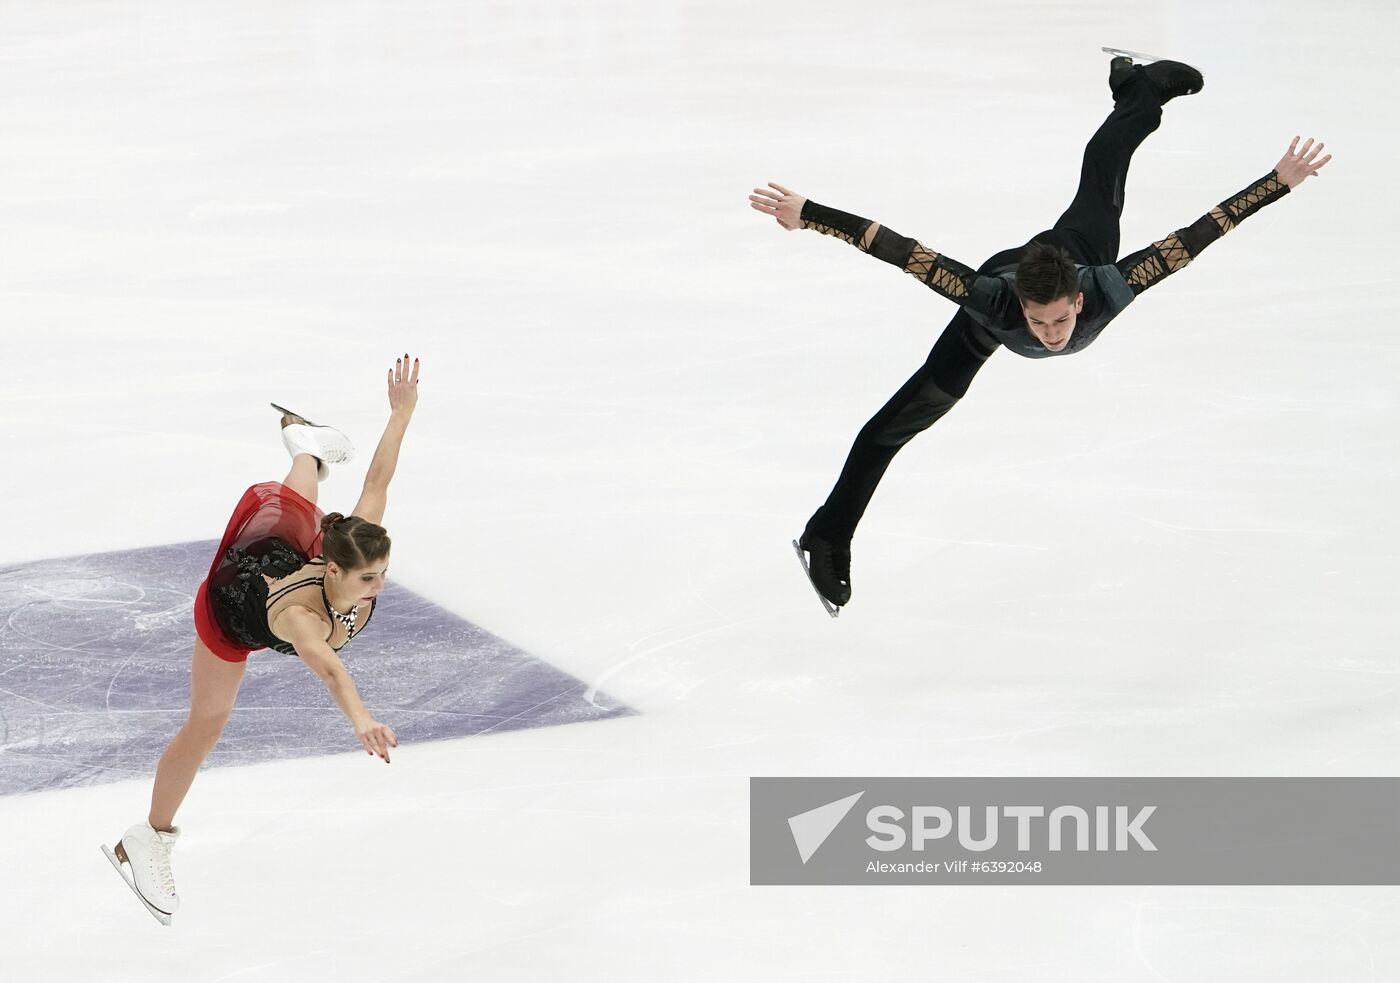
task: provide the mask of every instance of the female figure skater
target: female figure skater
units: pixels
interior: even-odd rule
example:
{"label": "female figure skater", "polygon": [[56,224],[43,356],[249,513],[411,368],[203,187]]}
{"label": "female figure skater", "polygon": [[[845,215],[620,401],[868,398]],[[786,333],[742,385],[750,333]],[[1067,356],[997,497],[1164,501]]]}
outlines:
{"label": "female figure skater", "polygon": [[157,919],[168,925],[178,905],[169,855],[180,833],[173,821],[201,763],[214,747],[231,713],[250,652],[266,647],[298,656],[322,679],[368,754],[390,761],[389,749],[398,743],[393,730],[370,716],[337,652],[369,623],[385,580],[391,542],[380,523],[402,441],[416,405],[419,362],[405,354],[388,373],[389,421],[366,474],[361,496],[349,517],[317,509],[317,483],[328,475],[326,464],[348,462],[353,451],[344,435],[283,410],[283,440],[294,460],[285,480],[258,484],[247,489],[228,525],[207,578],[198,589],[193,612],[197,637],[194,646],[189,717],[159,760],[148,820],[129,828],[108,856]]}

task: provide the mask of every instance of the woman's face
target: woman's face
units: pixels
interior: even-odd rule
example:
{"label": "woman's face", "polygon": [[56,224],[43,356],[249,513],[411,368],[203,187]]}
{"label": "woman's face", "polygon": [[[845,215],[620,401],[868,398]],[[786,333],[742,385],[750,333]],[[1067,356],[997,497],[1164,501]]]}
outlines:
{"label": "woman's face", "polygon": [[337,567],[340,572],[341,582],[346,593],[353,593],[357,603],[369,603],[384,589],[389,559],[386,555],[383,559],[366,566],[347,570]]}

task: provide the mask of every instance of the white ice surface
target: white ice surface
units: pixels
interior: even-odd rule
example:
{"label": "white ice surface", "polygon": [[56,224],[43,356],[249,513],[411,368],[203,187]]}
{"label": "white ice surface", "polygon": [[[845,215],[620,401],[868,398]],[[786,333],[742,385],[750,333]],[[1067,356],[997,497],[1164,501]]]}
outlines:
{"label": "white ice surface", "polygon": [[[185,908],[168,930],[140,911],[97,850],[144,814],[147,780],[0,800],[0,976],[9,981],[692,980],[1382,981],[1400,979],[1400,890],[1371,888],[749,888],[746,780],[760,774],[1395,775],[1400,758],[1397,555],[1396,113],[1396,8],[1382,2],[761,3],[107,2],[0,4],[0,302],[5,360],[2,561],[215,537],[244,486],[283,472],[269,398],[346,427],[364,455],[323,487],[327,507],[348,509],[385,415],[382,373],[397,351],[423,355],[422,400],[389,501],[395,578],[642,711],[627,719],[401,749],[388,769],[351,750],[342,756],[202,773],[183,812],[177,872]],[[1339,156],[1322,176],[1256,217],[1136,305],[1085,354],[1041,363],[995,355],[960,408],[900,455],[855,541],[855,600],[837,623],[822,615],[786,544],[826,493],[859,426],[923,359],[952,305],[835,240],[784,233],[746,207],[746,191],[767,179],[876,219],[971,264],[1050,225],[1073,193],[1082,145],[1109,107],[1101,43],[1164,51],[1202,66],[1206,91],[1173,105],[1132,166],[1123,249],[1161,237],[1268,170],[1296,132],[1324,137]]]}

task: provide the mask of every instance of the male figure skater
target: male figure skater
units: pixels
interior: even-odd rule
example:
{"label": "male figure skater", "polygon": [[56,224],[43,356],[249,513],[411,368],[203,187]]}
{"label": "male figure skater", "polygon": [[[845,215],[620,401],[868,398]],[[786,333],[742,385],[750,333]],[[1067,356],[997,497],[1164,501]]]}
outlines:
{"label": "male figure skater", "polygon": [[1083,351],[1139,294],[1181,268],[1245,218],[1291,191],[1332,159],[1310,137],[1300,149],[1297,136],[1274,169],[1191,224],[1124,258],[1117,259],[1125,180],[1133,152],[1159,124],[1163,105],[1175,97],[1199,92],[1204,82],[1195,68],[1171,60],[1140,64],[1119,56],[1109,66],[1114,109],[1086,145],[1078,191],[1053,228],[1037,235],[1026,245],[996,253],[975,271],[875,222],[815,203],[777,184],[753,192],[750,205],[790,231],[801,227],[834,236],[906,271],[960,307],[923,364],[861,431],[827,500],[809,520],[798,544],[814,586],[833,618],[851,597],[849,543],[882,475],[901,446],[946,414],[966,392],[980,366],[1000,345],[1031,359]]}

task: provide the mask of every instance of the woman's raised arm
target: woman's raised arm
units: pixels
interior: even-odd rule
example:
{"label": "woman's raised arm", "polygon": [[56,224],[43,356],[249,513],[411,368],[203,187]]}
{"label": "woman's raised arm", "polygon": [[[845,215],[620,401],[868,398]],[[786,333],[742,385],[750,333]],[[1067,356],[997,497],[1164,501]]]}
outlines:
{"label": "woman's raised arm", "polygon": [[372,523],[382,524],[387,498],[387,489],[396,469],[400,447],[416,405],[420,364],[418,359],[413,359],[411,365],[409,355],[405,353],[388,373],[388,395],[391,408],[390,419],[376,449],[368,470],[361,495],[352,513]]}

